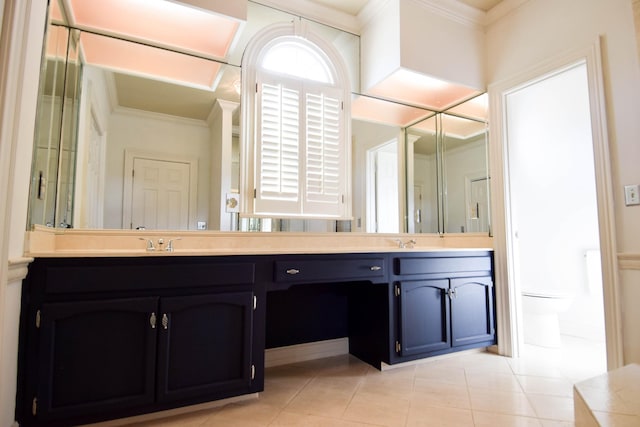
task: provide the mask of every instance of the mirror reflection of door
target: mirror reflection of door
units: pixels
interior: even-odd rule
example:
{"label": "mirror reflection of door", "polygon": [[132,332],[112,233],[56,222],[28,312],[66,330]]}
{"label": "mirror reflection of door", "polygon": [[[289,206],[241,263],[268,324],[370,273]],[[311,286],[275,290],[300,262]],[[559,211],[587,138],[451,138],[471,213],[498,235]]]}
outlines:
{"label": "mirror reflection of door", "polygon": [[369,173],[368,184],[369,189],[368,193],[369,197],[367,217],[368,232],[391,233],[399,233],[399,206],[389,201],[398,201],[398,150],[397,139],[389,142],[369,150],[368,160],[370,164],[368,169]]}
{"label": "mirror reflection of door", "polygon": [[467,232],[480,232],[487,231],[489,227],[489,219],[488,215],[489,211],[488,177],[472,177],[468,176],[465,178],[466,194],[466,204],[467,208],[466,229]]}
{"label": "mirror reflection of door", "polygon": [[190,166],[188,163],[140,158],[134,158],[134,167],[132,183],[132,199],[131,228],[162,229],[189,229]]}

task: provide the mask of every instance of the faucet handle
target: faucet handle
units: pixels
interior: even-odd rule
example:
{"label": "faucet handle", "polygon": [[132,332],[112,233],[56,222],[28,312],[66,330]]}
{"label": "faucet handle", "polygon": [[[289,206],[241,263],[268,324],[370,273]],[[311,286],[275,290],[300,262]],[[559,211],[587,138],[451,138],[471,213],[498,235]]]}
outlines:
{"label": "faucet handle", "polygon": [[166,245],[165,251],[169,252],[173,252],[174,248],[173,247],[173,242],[178,240],[182,240],[182,238],[174,238],[176,239],[172,239],[168,240],[167,247]]}

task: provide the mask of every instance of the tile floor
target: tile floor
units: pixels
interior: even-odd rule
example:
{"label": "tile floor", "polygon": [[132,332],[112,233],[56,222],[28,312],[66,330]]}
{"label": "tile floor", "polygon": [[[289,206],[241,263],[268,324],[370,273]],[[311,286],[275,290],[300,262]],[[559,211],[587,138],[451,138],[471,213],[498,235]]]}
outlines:
{"label": "tile floor", "polygon": [[603,352],[576,342],[567,349],[555,350],[527,347],[525,355],[519,359],[506,358],[487,352],[468,353],[381,372],[353,357],[347,355],[266,369],[265,392],[256,399],[190,414],[136,424],[136,427],[218,426],[233,427],[285,426],[342,427],[373,426],[441,427],[484,426],[524,426],[557,427],[574,425],[572,384],[605,372]]}

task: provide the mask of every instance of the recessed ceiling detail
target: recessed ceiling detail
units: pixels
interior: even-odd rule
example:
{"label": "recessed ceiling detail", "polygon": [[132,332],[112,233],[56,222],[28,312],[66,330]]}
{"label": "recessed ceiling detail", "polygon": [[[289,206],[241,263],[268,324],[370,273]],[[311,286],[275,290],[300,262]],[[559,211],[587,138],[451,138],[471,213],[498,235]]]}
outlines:
{"label": "recessed ceiling detail", "polygon": [[404,69],[398,69],[389,76],[369,89],[367,93],[375,96],[407,103],[433,110],[442,111],[464,100],[480,94],[478,90],[455,84]]}
{"label": "recessed ceiling detail", "polygon": [[240,25],[239,21],[205,10],[166,0],[101,0],[97,1],[77,0],[66,0],[66,4],[72,23],[79,28],[106,34],[116,35],[133,40],[162,46],[215,59],[225,58],[232,44]]}
{"label": "recessed ceiling detail", "polygon": [[202,88],[214,89],[221,64],[216,62],[187,55],[113,38],[87,33],[81,33],[81,43],[85,60],[88,65],[98,66],[115,71],[154,78],[160,80],[180,82],[185,85]]}
{"label": "recessed ceiling detail", "polygon": [[352,119],[356,119],[401,127],[405,127],[428,116],[433,114],[433,112],[418,108],[377,99],[364,96],[358,96],[353,99],[352,104],[351,112]]}

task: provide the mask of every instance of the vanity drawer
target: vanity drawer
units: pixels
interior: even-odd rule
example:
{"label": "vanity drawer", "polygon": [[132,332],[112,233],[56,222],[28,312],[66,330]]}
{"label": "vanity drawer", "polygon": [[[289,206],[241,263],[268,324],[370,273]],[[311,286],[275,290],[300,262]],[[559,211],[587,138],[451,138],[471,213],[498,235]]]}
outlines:
{"label": "vanity drawer", "polygon": [[485,272],[489,275],[492,269],[491,255],[485,255],[475,256],[471,255],[458,256],[400,257],[394,259],[394,274],[401,276],[430,275],[445,275],[449,276],[453,273],[456,275],[464,275],[470,273],[476,274]]}
{"label": "vanity drawer", "polygon": [[83,265],[59,265],[46,267],[46,292],[54,294],[62,293],[87,292],[129,291],[149,289],[192,288],[232,285],[252,285],[255,281],[255,262],[185,262],[181,260],[162,263],[157,262],[145,263],[137,263],[103,260],[96,262],[88,261]]}
{"label": "vanity drawer", "polygon": [[288,259],[275,262],[274,278],[276,282],[284,283],[305,282],[336,282],[363,279],[361,280],[384,279],[386,271],[384,257],[376,258],[325,259],[311,260]]}

